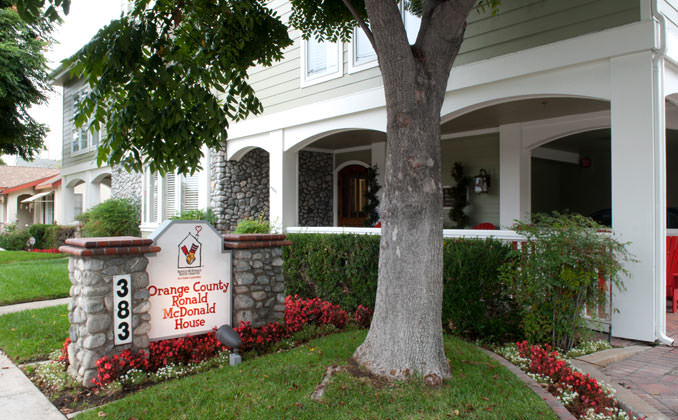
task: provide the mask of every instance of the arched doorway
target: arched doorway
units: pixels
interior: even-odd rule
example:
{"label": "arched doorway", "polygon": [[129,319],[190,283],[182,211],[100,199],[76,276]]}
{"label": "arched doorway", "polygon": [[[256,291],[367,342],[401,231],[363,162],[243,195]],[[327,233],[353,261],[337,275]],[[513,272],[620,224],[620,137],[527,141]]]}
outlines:
{"label": "arched doorway", "polygon": [[368,189],[367,176],[367,167],[357,164],[350,164],[339,170],[337,176],[338,208],[338,226],[364,227],[367,219],[367,214],[366,209],[367,201],[366,194]]}

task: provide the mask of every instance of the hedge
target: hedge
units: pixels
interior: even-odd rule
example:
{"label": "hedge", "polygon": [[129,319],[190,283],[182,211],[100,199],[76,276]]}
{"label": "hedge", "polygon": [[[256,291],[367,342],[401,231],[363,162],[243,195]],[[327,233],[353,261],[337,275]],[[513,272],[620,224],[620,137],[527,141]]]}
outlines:
{"label": "hedge", "polygon": [[[509,258],[511,246],[496,240],[460,240],[445,240],[444,254],[443,324],[445,328],[465,337],[502,340],[521,336],[519,312],[499,278],[499,269]],[[360,305],[374,308],[376,294],[380,236],[340,234],[288,234],[286,238],[292,241],[292,246],[284,248],[283,255],[287,295],[297,295],[308,298],[315,297],[335,303],[352,312]]]}

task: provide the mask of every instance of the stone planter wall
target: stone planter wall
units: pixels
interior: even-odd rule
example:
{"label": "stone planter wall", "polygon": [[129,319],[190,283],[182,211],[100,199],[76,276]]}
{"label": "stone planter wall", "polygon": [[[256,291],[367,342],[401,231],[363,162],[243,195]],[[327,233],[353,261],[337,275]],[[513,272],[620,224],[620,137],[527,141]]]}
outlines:
{"label": "stone planter wall", "polygon": [[[96,377],[96,361],[104,356],[118,353],[125,349],[140,350],[147,350],[149,346],[148,332],[150,328],[149,295],[147,288],[149,280],[146,268],[148,261],[144,254],[157,252],[161,249],[151,245],[153,240],[130,237],[115,237],[113,238],[78,238],[65,240],[67,245],[60,247],[60,251],[70,255],[69,264],[69,275],[72,285],[70,290],[71,300],[68,305],[70,326],[69,334],[71,341],[68,349],[69,355],[69,373],[85,386],[92,386],[92,379]],[[113,275],[130,274],[132,289],[132,325],[133,343],[115,347],[113,335]]]}
{"label": "stone planter wall", "polygon": [[282,246],[291,246],[291,241],[285,241],[285,235],[261,234],[224,235],[224,248],[232,250],[233,278],[233,327],[238,326],[242,322],[249,322],[255,327],[259,327],[268,323],[282,320],[284,312],[285,287],[282,266]]}

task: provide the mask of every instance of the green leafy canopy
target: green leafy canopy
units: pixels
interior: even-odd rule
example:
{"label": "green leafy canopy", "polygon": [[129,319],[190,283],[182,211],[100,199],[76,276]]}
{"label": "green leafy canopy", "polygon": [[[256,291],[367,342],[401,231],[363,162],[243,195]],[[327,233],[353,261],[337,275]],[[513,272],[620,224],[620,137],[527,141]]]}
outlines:
{"label": "green leafy canopy", "polygon": [[[198,170],[203,145],[217,149],[226,138],[229,123],[262,112],[262,106],[248,80],[247,70],[256,65],[267,66],[283,57],[283,50],[292,44],[286,24],[261,0],[137,0],[133,11],[100,31],[93,40],[66,63],[76,76],[86,78],[91,86],[91,92],[82,103],[75,125],[89,124],[93,131],[105,126],[105,135],[99,148],[98,162],[121,163],[129,169],[139,170],[146,165],[161,172],[176,171],[186,173]],[[292,12],[288,22],[291,27],[301,30],[303,37],[334,40],[350,38],[358,22],[346,4],[351,6],[361,20],[368,21],[364,0],[291,0]],[[416,12],[422,10],[422,0],[407,2],[407,7]],[[496,6],[498,0],[480,0],[478,7]]]}
{"label": "green leafy canopy", "polygon": [[35,152],[43,148],[43,141],[48,127],[37,122],[29,115],[28,110],[32,105],[46,102],[45,92],[49,90],[47,67],[42,51],[46,44],[46,27],[44,22],[32,25],[21,19],[17,11],[6,2],[0,0],[0,154],[17,154],[26,159],[31,159]]}
{"label": "green leafy canopy", "polygon": [[99,149],[98,162],[122,163],[127,168],[139,170],[147,163],[152,170],[190,172],[199,168],[202,145],[217,148],[226,137],[229,121],[241,120],[250,113],[260,113],[263,107],[248,82],[247,69],[258,64],[266,66],[282,58],[283,49],[292,44],[285,27],[276,15],[259,1],[194,0],[186,1],[159,0],[152,3],[146,0],[137,2],[132,13],[112,22],[95,36],[93,40],[68,61],[74,75],[87,78],[92,89],[81,105],[81,109],[75,120],[77,126],[89,121],[92,131],[104,125],[106,135]]}

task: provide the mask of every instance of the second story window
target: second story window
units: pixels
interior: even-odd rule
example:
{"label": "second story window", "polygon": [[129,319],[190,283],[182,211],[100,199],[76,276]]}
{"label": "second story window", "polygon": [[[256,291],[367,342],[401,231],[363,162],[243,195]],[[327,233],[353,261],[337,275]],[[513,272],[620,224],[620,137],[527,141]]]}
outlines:
{"label": "second story window", "polygon": [[[355,28],[351,43],[351,47],[352,55],[349,61],[349,72],[354,72],[377,66],[377,58],[376,54],[362,28]],[[421,18],[415,15],[408,10],[405,1],[400,1],[399,6],[408,40],[409,44],[415,44],[421,22]]]}
{"label": "second story window", "polygon": [[342,76],[342,47],[341,43],[320,42],[314,39],[302,41],[302,86],[308,85]]}
{"label": "second story window", "polygon": [[[89,122],[80,127],[73,126],[71,148],[71,153],[73,155],[86,152],[97,148],[100,140],[100,133],[96,129],[93,133],[89,128]],[[82,88],[75,93],[72,105],[72,115],[75,116],[77,114],[80,101],[87,95],[87,88]]]}

